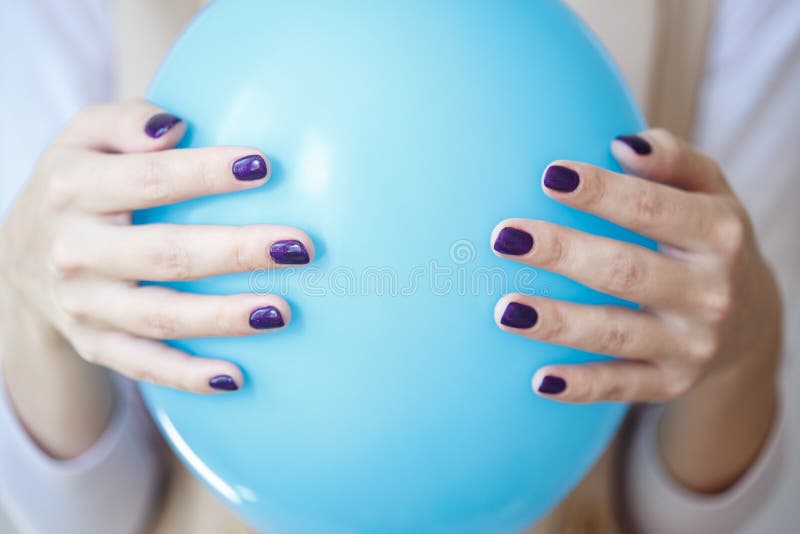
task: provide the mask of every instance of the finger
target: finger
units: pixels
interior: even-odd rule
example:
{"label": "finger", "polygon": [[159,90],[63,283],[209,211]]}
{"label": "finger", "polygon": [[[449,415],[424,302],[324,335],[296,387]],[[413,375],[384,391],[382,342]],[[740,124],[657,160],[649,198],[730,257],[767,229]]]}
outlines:
{"label": "finger", "polygon": [[161,281],[172,281],[197,279],[221,274],[300,266],[308,263],[314,258],[314,246],[309,236],[301,230],[289,226],[266,225],[234,226],[150,224],[137,226],[105,226],[96,229],[92,239],[81,242],[70,253],[70,262],[74,263],[71,272],[85,271],[104,275],[115,279]]}
{"label": "finger", "polygon": [[664,243],[688,250],[704,251],[710,248],[709,243],[714,236],[714,220],[723,214],[720,200],[712,196],[686,192],[673,187],[648,181],[629,175],[616,173],[594,166],[576,162],[556,161],[545,170],[542,182],[545,193],[560,202],[598,216]]}
{"label": "finger", "polygon": [[647,402],[663,400],[676,396],[671,385],[663,377],[660,368],[652,363],[626,360],[570,365],[551,365],[540,368],[532,377],[532,389],[539,395],[559,401],[573,403],[584,403],[610,401],[627,402]]}
{"label": "finger", "polygon": [[74,188],[91,193],[75,195],[75,201],[81,208],[91,211],[109,213],[132,210],[168,204],[196,197],[252,188],[263,185],[269,177],[270,167],[267,157],[257,149],[240,147],[211,147],[195,149],[177,149],[144,154],[105,155],[82,159],[76,170]]}
{"label": "finger", "polygon": [[628,173],[657,182],[668,184],[685,190],[712,193],[729,193],[731,190],[719,166],[709,157],[692,148],[689,144],[664,129],[652,129],[638,134],[621,136],[612,141],[611,148],[613,155]]}
{"label": "finger", "polygon": [[117,153],[158,151],[176,146],[186,132],[186,124],[178,117],[158,107],[143,100],[135,100],[120,104],[98,104],[83,109],[69,124],[55,142],[63,145],[84,147],[92,150]]}
{"label": "finger", "polygon": [[143,337],[155,339],[170,339],[229,336],[243,336],[279,330],[291,321],[291,311],[285,300],[275,295],[244,294],[225,296],[190,294],[156,286],[138,287],[121,286],[113,285],[102,290],[98,289],[83,299],[81,314],[104,327],[109,327]]}
{"label": "finger", "polygon": [[495,321],[501,329],[532,339],[572,347],[580,350],[628,359],[643,360],[659,360],[675,353],[672,337],[657,317],[648,313],[617,306],[598,306],[582,305],[551,299],[514,294],[501,297],[495,308]]}
{"label": "finger", "polygon": [[232,363],[222,360],[194,357],[182,351],[170,347],[162,342],[143,339],[123,333],[86,329],[74,344],[79,354],[89,362],[110,368],[132,379],[197,393],[208,393],[230,391],[240,388],[243,383],[243,376],[239,368]]}
{"label": "finger", "polygon": [[492,233],[493,249],[497,255],[561,274],[599,291],[654,308],[683,310],[692,305],[693,301],[686,298],[686,294],[701,293],[697,290],[701,276],[693,273],[691,265],[679,259],[631,244],[579,231],[547,222],[523,219],[508,219],[496,227]]}

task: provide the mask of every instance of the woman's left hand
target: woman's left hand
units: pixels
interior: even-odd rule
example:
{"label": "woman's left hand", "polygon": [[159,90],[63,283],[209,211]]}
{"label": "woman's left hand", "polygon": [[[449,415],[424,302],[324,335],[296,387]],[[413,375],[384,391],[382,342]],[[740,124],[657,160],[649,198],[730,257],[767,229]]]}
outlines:
{"label": "woman's left hand", "polygon": [[716,163],[664,130],[651,130],[636,136],[625,136],[612,141],[612,152],[628,174],[621,174],[573,161],[555,161],[544,171],[542,187],[547,195],[561,203],[596,215],[650,237],[661,243],[658,251],[537,220],[511,219],[499,223],[492,235],[493,249],[502,257],[565,275],[594,289],[641,304],[641,308],[583,305],[518,294],[505,295],[496,305],[495,318],[500,328],[529,338],[614,356],[620,359],[579,365],[548,365],[535,372],[532,389],[545,396],[567,402],[626,401],[656,401],[677,398],[711,376],[753,376],[775,368],[781,340],[781,304],[775,280],[760,253],[749,218]]}

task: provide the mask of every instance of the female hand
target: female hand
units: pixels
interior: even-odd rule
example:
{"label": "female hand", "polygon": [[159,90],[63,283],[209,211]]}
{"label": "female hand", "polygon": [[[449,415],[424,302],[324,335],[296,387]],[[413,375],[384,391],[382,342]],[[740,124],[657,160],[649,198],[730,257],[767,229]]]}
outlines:
{"label": "female hand", "polygon": [[661,243],[658,252],[538,220],[510,219],[498,224],[491,239],[497,255],[565,275],[594,289],[641,304],[640,310],[614,306],[588,306],[517,294],[504,296],[496,305],[495,318],[501,329],[534,339],[620,358],[616,360],[580,365],[548,365],[535,372],[532,388],[541,395],[568,402],[625,401],[653,401],[673,399],[714,378],[729,377],[731,386],[739,387],[774,372],[781,340],[781,305],[776,283],[759,251],[749,218],[716,164],[664,130],[650,130],[638,136],[624,136],[612,142],[612,151],[628,174],[620,174],[573,161],[555,161],[544,172],[542,183],[545,193],[559,202],[596,215],[650,237]]}
{"label": "female hand", "polygon": [[11,308],[26,307],[73,346],[82,359],[115,370],[132,378],[199,393],[234,390],[242,385],[242,374],[236,365],[226,361],[193,357],[156,340],[190,337],[249,335],[279,329],[289,323],[292,314],[286,302],[278,296],[248,294],[217,296],[187,294],[161,287],[139,287],[137,280],[169,281],[194,279],[226,273],[308,264],[314,254],[310,238],[299,229],[272,225],[234,226],[131,225],[131,211],[202,196],[259,187],[269,179],[269,163],[265,155],[253,148],[230,147],[172,150],[187,130],[181,120],[143,101],[86,108],[45,151],[32,177],[4,223],[0,243],[0,277]]}

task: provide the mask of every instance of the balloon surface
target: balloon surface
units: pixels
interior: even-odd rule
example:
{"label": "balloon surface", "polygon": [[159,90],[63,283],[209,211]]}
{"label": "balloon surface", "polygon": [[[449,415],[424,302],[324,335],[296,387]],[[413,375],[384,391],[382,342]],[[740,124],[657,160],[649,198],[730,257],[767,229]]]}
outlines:
{"label": "balloon surface", "polygon": [[306,269],[245,273],[166,285],[190,292],[217,294],[256,292],[283,294],[293,308],[293,321],[284,332],[247,337],[170,341],[190,353],[229,359],[243,368],[246,383],[237,393],[203,396],[142,383],[141,389],[154,419],[175,451],[194,472],[256,529],[271,533],[498,533],[523,531],[559,502],[591,467],[615,433],[627,408],[624,404],[565,405],[535,396],[529,382],[535,370],[546,363],[596,361],[600,356],[529,340],[499,330],[493,319],[494,304],[505,292],[516,291],[585,303],[633,305],[593,291],[560,276],[494,257],[489,240],[493,226],[508,216],[543,219],[649,247],[649,240],[549,199],[541,191],[540,174],[553,159],[574,159],[616,169],[608,148],[612,137],[642,129],[642,118],[615,68],[584,25],[562,3],[551,0],[408,0],[400,3],[378,0],[220,0],[206,8],[177,41],[152,84],[148,99],[185,119],[190,129],[181,146],[242,145],[262,148],[273,161],[273,178],[261,188],[199,199],[135,213],[135,223],[243,224],[266,223],[299,226],[310,234],[317,248],[317,259]]}

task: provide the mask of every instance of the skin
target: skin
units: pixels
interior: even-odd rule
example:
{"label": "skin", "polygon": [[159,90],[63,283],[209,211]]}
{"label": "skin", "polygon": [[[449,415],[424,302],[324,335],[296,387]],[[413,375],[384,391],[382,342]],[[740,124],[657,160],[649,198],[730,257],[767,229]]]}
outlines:
{"label": "skin", "polygon": [[[576,171],[581,179],[575,191],[562,193],[541,185],[546,194],[558,202],[599,216],[653,238],[660,243],[658,252],[537,220],[511,219],[501,222],[493,233],[492,242],[504,226],[524,230],[533,235],[534,247],[523,256],[501,256],[568,276],[590,287],[643,305],[639,311],[615,306],[589,306],[518,294],[506,295],[496,304],[495,317],[500,328],[526,337],[618,357],[615,361],[578,365],[556,365],[539,368],[531,382],[536,393],[545,376],[562,377],[568,386],[562,393],[544,396],[560,401],[578,403],[603,401],[666,402],[658,437],[664,462],[677,480],[695,491],[716,492],[732,485],[755,459],[772,425],[777,403],[776,377],[780,351],[782,313],[779,293],[772,273],[760,253],[750,220],[716,163],[664,130],[652,130],[639,134],[653,147],[650,154],[640,155],[618,140],[610,148],[627,173],[619,174],[574,161],[558,161],[553,163]],[[533,306],[540,316],[534,327],[513,329],[499,323],[506,305],[513,301]]]}
{"label": "skin", "polygon": [[[0,284],[5,384],[21,420],[41,448],[57,459],[79,456],[101,436],[113,410],[113,393],[107,367],[133,378],[202,393],[212,393],[207,380],[223,373],[242,383],[241,370],[227,361],[195,358],[156,341],[163,338],[254,334],[246,319],[254,307],[277,306],[288,325],[291,310],[281,297],[266,295],[201,296],[136,285],[136,279],[182,280],[222,273],[274,267],[266,251],[274,240],[299,239],[313,257],[313,244],[302,230],[278,226],[216,227],[155,225],[136,228],[129,223],[132,210],[199,196],[262,186],[269,178],[245,183],[234,179],[229,169],[236,158],[261,152],[240,146],[173,151],[186,129],[181,123],[156,140],[143,133],[147,118],[163,111],[143,102],[89,108],[78,116],[45,152],[31,180],[12,209],[0,232]],[[570,304],[531,296],[507,295],[497,304],[497,320],[510,300],[530,304],[540,313],[536,326],[526,330],[505,329],[523,336],[621,357],[609,363],[541,368],[533,378],[534,391],[545,374],[565,378],[567,390],[551,398],[568,403],[608,400],[668,401],[661,423],[660,443],[663,459],[676,478],[691,489],[713,492],[726,487],[742,475],[758,453],[771,425],[776,403],[775,378],[780,340],[780,301],[772,275],[760,255],[748,218],[714,163],[664,131],[642,133],[652,144],[654,153],[641,157],[617,141],[611,148],[630,175],[619,175],[575,162],[556,162],[579,172],[582,184],[572,193],[547,192],[554,200],[612,220],[663,242],[658,253],[539,221],[512,219],[499,224],[524,229],[534,236],[535,246],[529,254],[508,258],[564,274],[585,284],[644,305],[640,310]]]}
{"label": "skin", "polygon": [[276,267],[267,251],[276,240],[299,239],[313,258],[313,244],[303,231],[285,226],[257,225],[239,227],[167,225],[131,226],[131,210],[156,206],[200,196],[264,186],[270,176],[254,181],[236,180],[230,168],[239,157],[263,153],[248,147],[217,147],[192,150],[172,150],[187,130],[181,122],[156,140],[145,133],[146,120],[163,111],[141,100],[129,104],[93,106],[80,113],[48,148],[4,223],[0,237],[0,281],[2,285],[3,363],[7,389],[23,423],[38,445],[55,458],[75,458],[100,437],[114,408],[109,368],[129,377],[199,393],[214,393],[208,381],[218,375],[229,375],[240,387],[244,380],[239,368],[227,361],[194,357],[157,341],[184,337],[246,335],[262,332],[249,326],[249,314],[258,307],[275,306],[288,326],[292,316],[288,304],[279,296],[248,294],[224,296],[191,295],[160,287],[138,287],[137,280],[183,280]]}

